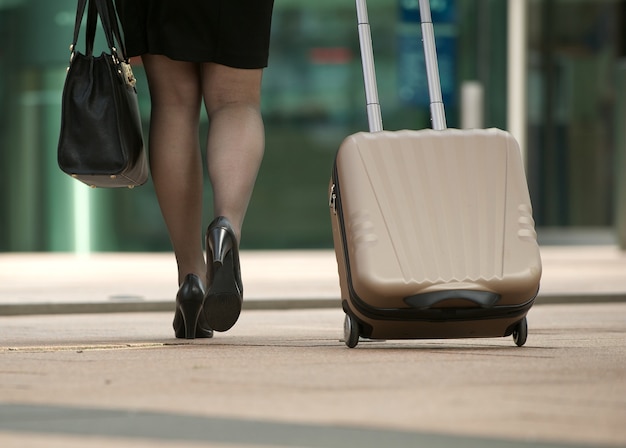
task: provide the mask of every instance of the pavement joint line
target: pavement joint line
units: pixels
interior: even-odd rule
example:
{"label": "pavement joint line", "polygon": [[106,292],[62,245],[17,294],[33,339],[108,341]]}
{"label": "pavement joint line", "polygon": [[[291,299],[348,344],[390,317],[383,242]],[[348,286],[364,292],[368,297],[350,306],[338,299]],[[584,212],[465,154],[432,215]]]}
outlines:
{"label": "pavement joint line", "polygon": [[69,351],[73,351],[80,353],[87,351],[116,350],[135,350],[140,349],[163,348],[172,345],[185,345],[187,344],[165,343],[158,343],[153,342],[149,343],[130,343],[116,344],[104,343],[100,344],[70,345],[44,345],[17,347],[0,347],[0,353],[35,353]]}

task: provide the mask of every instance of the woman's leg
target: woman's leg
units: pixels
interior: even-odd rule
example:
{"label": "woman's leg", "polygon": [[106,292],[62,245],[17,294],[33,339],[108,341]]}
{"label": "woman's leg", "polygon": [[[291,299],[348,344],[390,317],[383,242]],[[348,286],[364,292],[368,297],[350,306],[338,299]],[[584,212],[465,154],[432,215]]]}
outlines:
{"label": "woman's leg", "polygon": [[164,218],[177,260],[180,285],[187,274],[194,273],[204,280],[206,269],[202,247],[202,207],[203,171],[198,132],[200,110],[202,98],[201,69],[199,64],[171,60],[164,56],[147,54],[142,57],[148,80],[152,105],[149,146],[151,173],[160,207]]}
{"label": "woman's leg", "polygon": [[216,331],[228,331],[236,322],[242,309],[243,291],[240,274],[238,245],[241,235],[241,228],[264,152],[264,130],[260,112],[260,94],[262,70],[242,70],[207,62],[202,67],[202,78],[203,94],[210,125],[207,146],[207,163],[214,196],[214,213],[218,218],[212,222],[207,233],[207,249],[212,256],[207,274],[209,286],[203,308],[209,326]]}
{"label": "woman's leg", "polygon": [[224,216],[231,221],[238,241],[241,235],[241,228],[264,152],[264,127],[260,111],[260,98],[262,69],[238,69],[212,63],[204,63],[202,67],[202,89],[210,125],[207,147],[207,163],[214,196],[214,216]]}

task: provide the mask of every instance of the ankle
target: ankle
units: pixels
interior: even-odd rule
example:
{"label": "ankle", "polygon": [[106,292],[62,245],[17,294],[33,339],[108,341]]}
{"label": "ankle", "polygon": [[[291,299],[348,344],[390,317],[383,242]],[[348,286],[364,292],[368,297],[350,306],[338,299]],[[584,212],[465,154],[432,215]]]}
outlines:
{"label": "ankle", "polygon": [[206,278],[206,265],[203,259],[203,263],[201,265],[187,266],[179,265],[178,270],[178,283],[180,287],[184,281],[185,277],[189,274],[194,274],[198,276],[206,288],[205,282]]}

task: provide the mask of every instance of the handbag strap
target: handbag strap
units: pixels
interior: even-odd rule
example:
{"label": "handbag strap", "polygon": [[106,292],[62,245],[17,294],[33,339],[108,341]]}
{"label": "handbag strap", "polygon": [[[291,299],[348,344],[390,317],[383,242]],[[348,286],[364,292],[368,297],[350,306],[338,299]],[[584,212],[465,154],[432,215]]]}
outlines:
{"label": "handbag strap", "polygon": [[89,58],[93,56],[93,50],[95,38],[97,19],[98,14],[95,5],[93,1],[88,1],[87,22],[87,28],[85,37],[86,41],[86,54]]}
{"label": "handbag strap", "polygon": [[117,12],[113,0],[78,0],[74,31],[72,44],[70,50],[72,54],[72,59],[77,44],[85,10],[87,8],[87,26],[85,39],[85,55],[92,57],[93,51],[98,16],[99,16],[108,46],[113,54],[124,62],[128,61],[125,44],[122,38]]}
{"label": "handbag strap", "polygon": [[[126,62],[128,61],[126,49],[120,30],[118,15],[113,0],[95,0],[107,41],[110,49],[121,56],[121,60]],[[115,44],[117,41],[117,48]]]}
{"label": "handbag strap", "polygon": [[[73,37],[72,44],[70,45],[71,59],[72,60],[78,40],[80,28],[82,23],[82,20],[86,6],[87,0],[78,0],[77,7],[75,22]],[[89,50],[89,46],[87,42],[87,47],[86,52],[90,51]]]}

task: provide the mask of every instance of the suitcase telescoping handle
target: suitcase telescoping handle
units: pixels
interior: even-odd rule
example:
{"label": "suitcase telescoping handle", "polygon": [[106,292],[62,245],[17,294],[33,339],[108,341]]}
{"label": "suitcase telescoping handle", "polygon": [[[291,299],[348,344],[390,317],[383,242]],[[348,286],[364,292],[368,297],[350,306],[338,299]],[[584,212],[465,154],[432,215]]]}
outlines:
{"label": "suitcase telescoping handle", "polygon": [[372,45],[371,33],[368,15],[366,0],[356,0],[357,15],[359,39],[366,97],[366,101],[369,129],[370,132],[379,132],[383,130],[382,119],[378,93]]}
{"label": "suitcase telescoping handle", "polygon": [[431,15],[429,0],[419,0],[422,37],[424,49],[425,61],[429,89],[430,109],[433,129],[438,130],[443,130],[447,128],[444,106],[442,96],[434,32],[434,28]]}
{"label": "suitcase telescoping handle", "polygon": [[[365,88],[369,131],[378,132],[383,130],[382,119],[377,86],[371,36],[366,0],[356,0],[358,27]],[[442,97],[433,25],[430,8],[429,0],[419,0],[422,35],[429,91],[431,120],[433,129],[438,130],[447,129],[444,106]]]}

